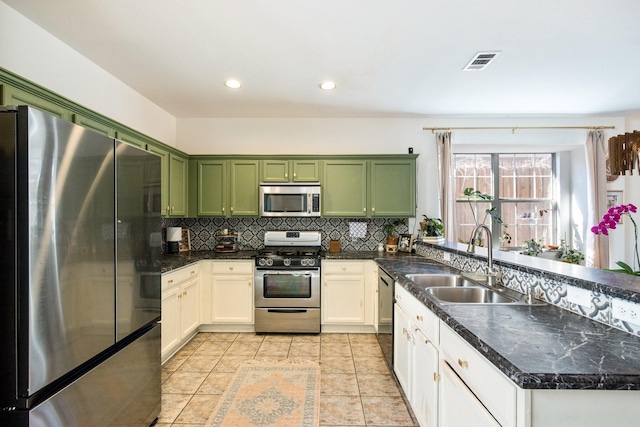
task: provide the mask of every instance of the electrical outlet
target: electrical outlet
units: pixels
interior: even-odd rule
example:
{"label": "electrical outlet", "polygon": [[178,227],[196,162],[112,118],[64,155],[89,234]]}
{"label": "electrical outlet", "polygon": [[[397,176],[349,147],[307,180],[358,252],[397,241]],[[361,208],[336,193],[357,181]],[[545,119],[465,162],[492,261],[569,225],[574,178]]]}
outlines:
{"label": "electrical outlet", "polygon": [[612,316],[620,320],[640,325],[640,305],[635,303],[623,300],[616,298],[612,298]]}
{"label": "electrical outlet", "polygon": [[567,286],[567,300],[572,303],[579,305],[586,308],[590,308],[592,304],[591,299],[591,291],[584,289],[571,286]]}
{"label": "electrical outlet", "polygon": [[448,262],[449,260],[450,262],[450,253],[446,251],[443,254],[443,260]]}

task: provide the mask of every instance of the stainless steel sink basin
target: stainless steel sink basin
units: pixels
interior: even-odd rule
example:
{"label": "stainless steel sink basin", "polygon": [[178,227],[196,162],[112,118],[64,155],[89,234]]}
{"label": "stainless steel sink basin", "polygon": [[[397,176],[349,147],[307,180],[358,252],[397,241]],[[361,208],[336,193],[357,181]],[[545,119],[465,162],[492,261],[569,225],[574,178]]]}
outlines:
{"label": "stainless steel sink basin", "polygon": [[500,293],[487,288],[477,286],[475,287],[433,287],[426,289],[427,292],[443,303],[458,304],[516,304],[520,302]]}
{"label": "stainless steel sink basin", "polygon": [[456,274],[430,274],[426,273],[424,274],[409,274],[405,276],[417,285],[424,288],[439,287],[459,287],[476,286],[478,285],[469,281],[460,275]]}

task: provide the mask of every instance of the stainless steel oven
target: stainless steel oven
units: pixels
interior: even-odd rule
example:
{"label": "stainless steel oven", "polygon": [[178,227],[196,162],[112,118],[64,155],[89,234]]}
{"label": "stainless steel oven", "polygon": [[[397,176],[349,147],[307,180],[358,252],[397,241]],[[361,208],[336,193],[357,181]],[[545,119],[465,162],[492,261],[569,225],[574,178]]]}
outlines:
{"label": "stainless steel oven", "polygon": [[[255,333],[320,333],[320,232],[277,231],[265,232],[265,249],[256,256],[254,279],[255,293]],[[312,243],[317,246],[293,246],[302,242],[308,244]],[[283,247],[268,244],[289,244]]]}

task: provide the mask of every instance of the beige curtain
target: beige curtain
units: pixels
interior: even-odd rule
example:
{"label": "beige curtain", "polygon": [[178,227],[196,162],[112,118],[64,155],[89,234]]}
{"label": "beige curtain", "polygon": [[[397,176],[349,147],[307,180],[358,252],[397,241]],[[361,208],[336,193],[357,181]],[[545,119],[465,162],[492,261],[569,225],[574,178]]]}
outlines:
{"label": "beige curtain", "polygon": [[436,136],[438,160],[440,183],[440,208],[441,216],[445,229],[445,239],[450,242],[457,242],[456,208],[455,197],[455,188],[453,162],[451,132],[437,132]]}
{"label": "beige curtain", "polygon": [[609,262],[608,239],[603,236],[596,236],[590,230],[591,226],[598,223],[606,211],[606,153],[604,132],[600,130],[589,132],[586,143],[587,177],[587,201],[588,209],[586,221],[586,249],[585,253],[586,265],[597,268],[609,268]]}

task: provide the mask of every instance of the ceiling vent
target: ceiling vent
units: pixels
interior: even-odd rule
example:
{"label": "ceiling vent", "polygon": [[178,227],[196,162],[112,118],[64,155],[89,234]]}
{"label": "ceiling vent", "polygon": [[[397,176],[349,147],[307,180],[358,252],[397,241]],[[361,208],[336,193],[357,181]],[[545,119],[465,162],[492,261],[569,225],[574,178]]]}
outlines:
{"label": "ceiling vent", "polygon": [[478,71],[483,70],[488,67],[491,62],[502,52],[498,51],[493,51],[491,52],[478,52],[468,63],[463,69],[463,71]]}

